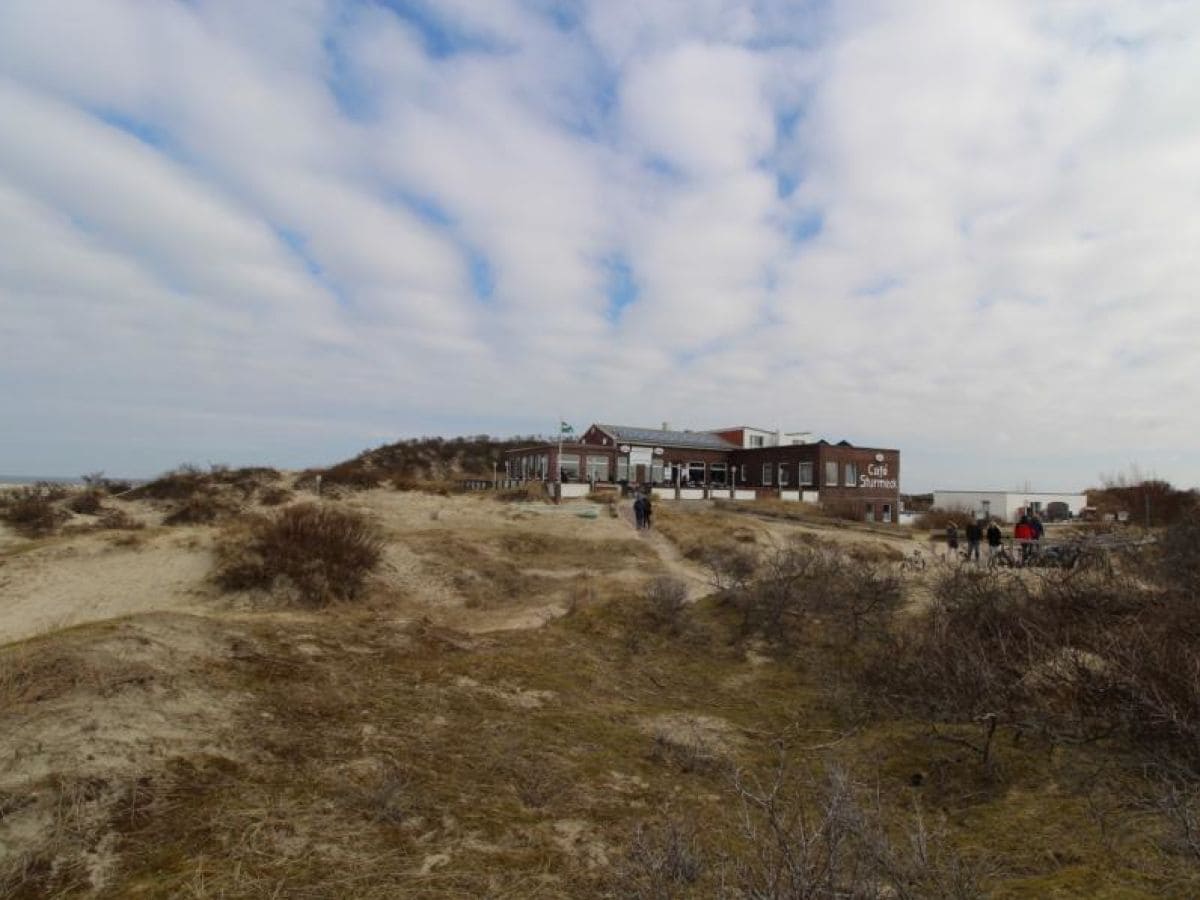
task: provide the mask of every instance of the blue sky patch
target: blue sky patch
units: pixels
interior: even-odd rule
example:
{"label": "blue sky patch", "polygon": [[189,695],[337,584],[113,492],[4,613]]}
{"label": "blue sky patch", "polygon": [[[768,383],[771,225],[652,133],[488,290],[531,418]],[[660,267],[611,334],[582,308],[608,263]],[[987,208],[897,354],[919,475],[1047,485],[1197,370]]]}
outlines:
{"label": "blue sky patch", "polygon": [[492,264],[483,253],[474,249],[466,248],[471,285],[475,295],[480,301],[487,303],[491,301],[495,293],[496,277]]}
{"label": "blue sky patch", "polygon": [[636,301],[640,293],[638,286],[634,278],[632,268],[627,258],[622,254],[618,253],[604,262],[605,278],[605,291],[608,303],[606,316],[611,323],[618,322],[624,310]]}
{"label": "blue sky patch", "polygon": [[468,52],[496,52],[504,49],[493,40],[464,30],[438,12],[436,4],[417,0],[377,0],[380,6],[389,10],[417,32],[428,55],[434,58],[441,59]]}
{"label": "blue sky patch", "polygon": [[98,118],[110,126],[123,132],[135,138],[144,144],[155,149],[163,149],[169,143],[169,136],[166,130],[148,121],[113,110],[99,110],[94,113]]}

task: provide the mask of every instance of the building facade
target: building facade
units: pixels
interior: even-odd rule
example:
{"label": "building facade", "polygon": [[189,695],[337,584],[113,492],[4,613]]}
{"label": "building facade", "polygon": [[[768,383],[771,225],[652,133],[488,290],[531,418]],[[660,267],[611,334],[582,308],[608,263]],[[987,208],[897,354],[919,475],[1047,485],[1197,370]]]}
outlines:
{"label": "building facade", "polygon": [[885,522],[896,521],[899,508],[900,453],[894,449],[856,447],[844,441],[834,444],[824,440],[811,441],[809,433],[773,431],[745,426],[706,431],[686,431],[593,424],[578,440],[561,444],[545,443],[507,452],[506,473],[510,478],[560,480],[566,483],[655,485],[681,498],[732,495],[804,500],[837,506],[844,514],[862,519]]}
{"label": "building facade", "polygon": [[965,491],[935,490],[933,496],[933,507],[968,513],[977,518],[995,518],[1004,522],[1015,522],[1024,513],[1037,514],[1040,518],[1057,519],[1078,517],[1088,505],[1087,495],[1082,493],[998,491]]}

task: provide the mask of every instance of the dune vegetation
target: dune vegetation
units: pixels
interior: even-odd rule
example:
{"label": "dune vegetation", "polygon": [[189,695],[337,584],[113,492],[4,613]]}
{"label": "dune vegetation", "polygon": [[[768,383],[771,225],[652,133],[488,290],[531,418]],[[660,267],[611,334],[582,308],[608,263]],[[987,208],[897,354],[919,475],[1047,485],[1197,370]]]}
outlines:
{"label": "dune vegetation", "polygon": [[1200,614],[1196,610],[1200,520],[1187,515],[1105,570],[979,571],[938,560],[919,531],[850,528],[822,516],[660,503],[650,533],[635,532],[624,503],[497,501],[487,495],[374,487],[317,494],[304,475],[223,469],[184,469],[132,491],[25,489],[0,503],[0,897],[700,897],[759,898],[1188,897],[1200,894]]}

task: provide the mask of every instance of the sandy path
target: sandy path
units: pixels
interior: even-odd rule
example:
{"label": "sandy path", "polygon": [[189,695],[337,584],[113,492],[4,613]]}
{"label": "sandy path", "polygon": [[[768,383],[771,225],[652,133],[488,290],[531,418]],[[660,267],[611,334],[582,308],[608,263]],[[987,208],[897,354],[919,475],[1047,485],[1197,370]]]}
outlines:
{"label": "sandy path", "polygon": [[106,537],[86,536],[58,542],[10,557],[0,557],[0,644],[21,640],[35,635],[88,622],[147,611],[197,609],[207,592],[205,580],[211,569],[211,558],[206,542],[168,534],[148,538],[144,544],[136,548],[114,547]]}
{"label": "sandy path", "polygon": [[676,546],[669,540],[653,529],[653,515],[651,520],[652,526],[649,530],[637,531],[632,501],[620,501],[618,506],[619,520],[628,529],[632,530],[656,552],[663,565],[671,575],[678,578],[686,584],[689,602],[694,602],[714,591],[704,570],[683,557]]}

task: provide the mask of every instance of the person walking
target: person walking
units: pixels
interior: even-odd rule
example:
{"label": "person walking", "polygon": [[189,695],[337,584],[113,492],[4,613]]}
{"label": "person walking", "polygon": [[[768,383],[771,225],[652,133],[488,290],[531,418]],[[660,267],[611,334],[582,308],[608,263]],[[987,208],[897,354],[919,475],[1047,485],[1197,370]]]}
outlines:
{"label": "person walking", "polygon": [[947,558],[952,559],[957,556],[958,548],[958,530],[956,524],[952,521],[947,526],[946,530],[947,552]]}
{"label": "person walking", "polygon": [[635,498],[633,502],[633,507],[635,518],[636,527],[639,531],[644,528],[645,520],[645,498],[639,489],[635,494]]}
{"label": "person walking", "polygon": [[968,561],[973,560],[977,565],[981,562],[980,551],[980,546],[983,536],[983,530],[979,520],[972,520],[967,526],[966,530],[967,550],[967,557]]}
{"label": "person walking", "polygon": [[651,528],[652,514],[652,502],[650,493],[648,492],[644,495],[643,502],[643,528],[648,531]]}
{"label": "person walking", "polygon": [[1002,531],[993,519],[988,526],[986,533],[988,548],[988,554],[989,564],[993,561],[1000,550],[1002,542]]}

